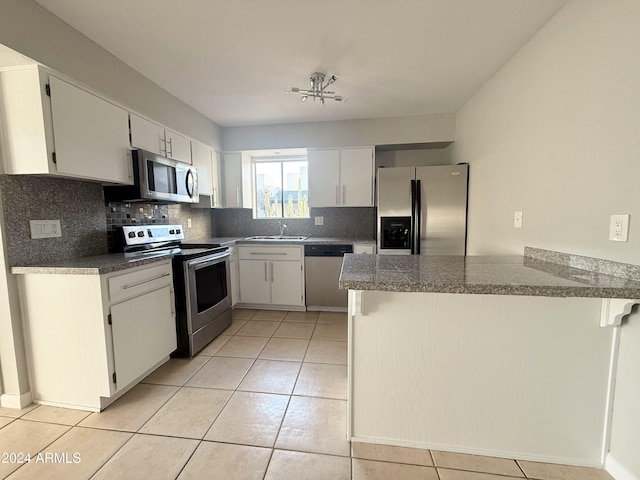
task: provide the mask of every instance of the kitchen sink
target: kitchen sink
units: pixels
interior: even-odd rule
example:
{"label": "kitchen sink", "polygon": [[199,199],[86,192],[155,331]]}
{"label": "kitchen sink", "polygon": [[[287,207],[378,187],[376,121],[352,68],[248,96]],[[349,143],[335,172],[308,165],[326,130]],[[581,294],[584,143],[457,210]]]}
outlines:
{"label": "kitchen sink", "polygon": [[245,240],[263,240],[284,241],[300,241],[305,240],[309,236],[289,235],[261,235],[255,236],[246,237]]}

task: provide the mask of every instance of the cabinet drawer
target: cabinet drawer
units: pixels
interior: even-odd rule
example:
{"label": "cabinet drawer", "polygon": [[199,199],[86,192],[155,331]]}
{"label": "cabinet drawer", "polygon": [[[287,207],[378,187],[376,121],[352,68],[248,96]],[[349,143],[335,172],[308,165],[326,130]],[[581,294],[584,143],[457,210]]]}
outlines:
{"label": "cabinet drawer", "polygon": [[238,246],[239,258],[241,260],[257,260],[261,259],[270,260],[302,260],[302,247],[294,246],[274,246],[270,245],[260,246],[243,246]]}
{"label": "cabinet drawer", "polygon": [[164,263],[159,265],[112,277],[108,279],[109,293],[110,303],[118,302],[133,297],[138,296],[166,285],[172,285],[172,268],[170,263]]}

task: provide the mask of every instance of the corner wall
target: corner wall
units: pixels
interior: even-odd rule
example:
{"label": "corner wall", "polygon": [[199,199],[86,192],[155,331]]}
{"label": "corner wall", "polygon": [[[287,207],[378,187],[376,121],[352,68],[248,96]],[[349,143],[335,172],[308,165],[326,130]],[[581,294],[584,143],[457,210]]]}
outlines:
{"label": "corner wall", "polygon": [[[525,245],[636,264],[640,263],[640,15],[640,3],[636,0],[572,0],[554,17],[458,111],[456,141],[452,147],[454,160],[470,162],[470,182],[468,228],[468,254],[521,254]],[[633,476],[617,477],[623,479],[640,478],[640,458],[638,454],[638,433],[640,429],[640,377],[636,374],[640,360],[640,315],[636,311],[622,328],[614,407],[610,456]],[[623,213],[631,214],[628,243],[608,241],[609,215]],[[514,213],[517,209],[524,212],[523,229],[513,229]]]}
{"label": "corner wall", "polygon": [[[219,127],[201,114],[168,93],[46,10],[32,0],[0,0],[0,43],[76,80],[114,100],[148,117],[202,142],[221,149],[221,132]],[[29,390],[16,284],[14,278],[8,271],[7,241],[6,226],[0,204],[0,361],[2,388],[1,406],[16,408],[30,403]]]}
{"label": "corner wall", "polygon": [[0,5],[0,43],[74,79],[126,106],[154,120],[215,148],[221,149],[221,132],[219,126],[142,75],[94,42],[71,27],[32,0],[1,0]]}

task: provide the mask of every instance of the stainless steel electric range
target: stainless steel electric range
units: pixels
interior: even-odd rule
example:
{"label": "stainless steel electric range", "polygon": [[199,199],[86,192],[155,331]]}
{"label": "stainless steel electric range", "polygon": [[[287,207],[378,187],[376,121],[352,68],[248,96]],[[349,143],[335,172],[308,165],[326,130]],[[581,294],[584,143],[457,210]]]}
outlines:
{"label": "stainless steel electric range", "polygon": [[178,347],[172,356],[193,357],[231,324],[230,270],[229,266],[230,256],[229,248],[214,244],[181,244],[184,237],[182,225],[140,225],[140,226],[122,226],[123,250],[126,256],[138,257],[168,253],[172,254]]}

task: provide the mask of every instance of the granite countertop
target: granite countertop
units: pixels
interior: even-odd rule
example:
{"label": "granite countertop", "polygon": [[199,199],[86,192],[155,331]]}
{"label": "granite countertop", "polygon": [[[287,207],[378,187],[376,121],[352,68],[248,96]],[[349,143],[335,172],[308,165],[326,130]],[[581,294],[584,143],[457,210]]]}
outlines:
{"label": "granite countertop", "polygon": [[11,273],[16,274],[65,274],[98,275],[110,273],[173,258],[171,254],[151,254],[140,257],[132,258],[120,253],[115,253],[71,259],[54,261],[32,266],[16,266],[11,268]]}
{"label": "granite countertop", "polygon": [[[151,253],[142,257],[131,258],[121,253],[115,253],[101,255],[53,261],[31,265],[23,265],[11,267],[11,273],[16,274],[76,274],[97,275],[110,273],[159,261],[172,258],[172,254],[164,253]],[[375,244],[375,240],[371,239],[349,238],[328,238],[310,237],[302,241],[246,240],[246,237],[210,237],[182,242],[186,244],[219,244],[223,246],[228,246],[239,243],[244,244],[252,244],[295,245],[319,243],[368,243]]]}
{"label": "granite countertop", "polygon": [[366,255],[346,254],[344,258],[339,284],[341,289],[405,292],[421,292],[473,294],[522,295],[535,296],[613,298],[640,298],[640,280],[607,275],[600,272],[581,269],[528,256],[458,256]]}

